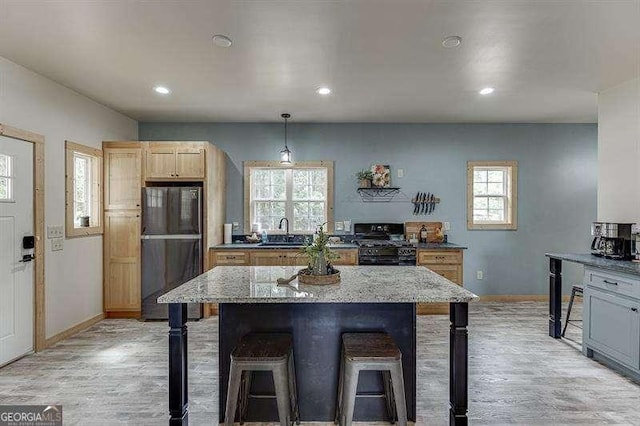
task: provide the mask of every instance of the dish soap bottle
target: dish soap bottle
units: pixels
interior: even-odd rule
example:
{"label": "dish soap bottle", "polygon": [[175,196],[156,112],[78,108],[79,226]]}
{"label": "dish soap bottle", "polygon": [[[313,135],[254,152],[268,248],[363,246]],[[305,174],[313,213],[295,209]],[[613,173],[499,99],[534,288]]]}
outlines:
{"label": "dish soap bottle", "polygon": [[423,224],[420,230],[420,240],[419,238],[420,243],[427,243],[428,232],[426,226]]}
{"label": "dish soap bottle", "polygon": [[262,238],[262,243],[266,244],[268,241],[268,236],[266,230],[263,230],[262,233],[261,240]]}

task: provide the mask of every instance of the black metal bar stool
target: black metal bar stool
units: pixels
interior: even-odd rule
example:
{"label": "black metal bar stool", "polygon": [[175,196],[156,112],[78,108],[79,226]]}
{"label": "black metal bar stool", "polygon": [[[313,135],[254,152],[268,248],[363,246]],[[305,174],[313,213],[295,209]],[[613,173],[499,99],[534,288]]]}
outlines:
{"label": "black metal bar stool", "polygon": [[[290,334],[256,334],[244,335],[232,352],[225,412],[225,426],[233,425],[237,408],[239,412],[240,423],[243,424],[246,418],[249,398],[276,398],[279,418],[281,426],[290,426],[293,420],[299,425],[299,417],[294,363],[292,338]],[[253,371],[268,371],[272,372],[275,391],[275,395],[252,395],[250,391]]]}
{"label": "black metal bar stool", "polygon": [[567,316],[566,318],[564,327],[560,336],[564,337],[566,329],[570,322],[579,322],[582,320],[570,320],[570,317],[574,301],[575,296],[583,298],[584,296],[584,290],[582,286],[578,285],[573,285],[567,312]]}
{"label": "black metal bar stool", "polygon": [[[385,333],[344,333],[342,337],[342,351],[337,405],[335,419],[335,423],[344,426],[350,426],[352,422],[356,399],[357,396],[382,397],[386,398],[387,413],[391,423],[395,423],[396,417],[401,426],[407,426],[407,415],[401,352],[391,337]],[[360,371],[372,370],[381,372],[384,385],[384,393],[379,395],[357,395],[357,388]]]}

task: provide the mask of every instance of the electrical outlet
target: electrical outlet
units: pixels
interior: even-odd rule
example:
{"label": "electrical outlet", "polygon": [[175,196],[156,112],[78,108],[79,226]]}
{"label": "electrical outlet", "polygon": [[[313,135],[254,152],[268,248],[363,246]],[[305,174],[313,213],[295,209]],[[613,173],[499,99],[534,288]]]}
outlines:
{"label": "electrical outlet", "polygon": [[233,222],[232,225],[233,230],[236,231],[239,229],[239,223],[237,222]]}
{"label": "electrical outlet", "polygon": [[450,230],[450,222],[443,222],[443,229],[446,231]]}
{"label": "electrical outlet", "polygon": [[397,169],[397,177],[399,178],[403,178],[404,176],[404,170],[402,169]]}
{"label": "electrical outlet", "polygon": [[57,225],[59,226],[47,226],[47,237],[50,239],[56,238],[60,238],[64,237],[64,229],[62,225]]}
{"label": "electrical outlet", "polygon": [[478,270],[476,274],[477,278],[477,280],[483,280],[483,272],[482,270]]}
{"label": "electrical outlet", "polygon": [[64,239],[62,238],[53,238],[51,242],[51,250],[54,251],[59,251],[63,250]]}

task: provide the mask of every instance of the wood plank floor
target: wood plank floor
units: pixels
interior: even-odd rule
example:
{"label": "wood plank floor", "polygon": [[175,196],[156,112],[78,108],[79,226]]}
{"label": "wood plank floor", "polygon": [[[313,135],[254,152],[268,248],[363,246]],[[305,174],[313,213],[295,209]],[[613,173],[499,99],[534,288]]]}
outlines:
{"label": "wood plank floor", "polygon": [[[569,339],[558,341],[547,337],[547,306],[543,303],[477,303],[470,306],[470,424],[510,424],[611,424],[640,425],[640,386],[594,361],[582,356],[579,350],[580,330],[570,326]],[[167,425],[167,326],[162,323],[143,323],[131,320],[105,320],[88,330],[45,351],[22,359],[0,370],[0,404],[62,404],[66,425],[111,425],[116,424]],[[441,316],[429,316],[418,319],[418,425],[445,425],[448,419],[448,319]],[[217,319],[190,323],[190,417],[192,425],[213,425],[217,416]],[[576,318],[581,314],[578,306]]]}

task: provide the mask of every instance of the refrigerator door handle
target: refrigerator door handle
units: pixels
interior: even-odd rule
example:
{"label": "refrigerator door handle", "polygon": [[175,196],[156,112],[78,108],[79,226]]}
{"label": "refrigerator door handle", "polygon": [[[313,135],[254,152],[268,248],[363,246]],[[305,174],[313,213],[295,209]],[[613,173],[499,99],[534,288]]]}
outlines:
{"label": "refrigerator door handle", "polygon": [[171,234],[169,235],[142,235],[140,240],[198,240],[202,239],[202,235],[188,234]]}

